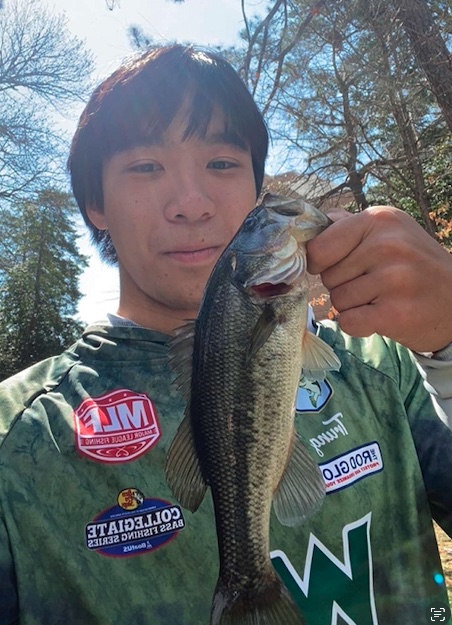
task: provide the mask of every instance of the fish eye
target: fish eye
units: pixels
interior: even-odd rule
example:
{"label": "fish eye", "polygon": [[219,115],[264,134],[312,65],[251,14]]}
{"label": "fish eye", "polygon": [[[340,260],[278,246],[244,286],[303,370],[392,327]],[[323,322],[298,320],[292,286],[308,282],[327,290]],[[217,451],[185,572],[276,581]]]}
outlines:
{"label": "fish eye", "polygon": [[245,219],[244,224],[243,224],[246,229],[253,229],[256,225],[258,221],[257,217],[252,213]]}

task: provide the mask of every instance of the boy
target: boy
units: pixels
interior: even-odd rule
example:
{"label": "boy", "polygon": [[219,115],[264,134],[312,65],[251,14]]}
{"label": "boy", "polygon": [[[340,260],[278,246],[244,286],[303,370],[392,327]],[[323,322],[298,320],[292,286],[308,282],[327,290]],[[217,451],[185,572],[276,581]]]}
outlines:
{"label": "boy", "polygon": [[[0,624],[45,624],[207,624],[218,570],[214,516],[209,496],[194,515],[182,509],[167,487],[164,470],[166,454],[183,414],[184,402],[174,387],[168,361],[168,341],[173,330],[196,316],[204,286],[216,260],[256,201],[261,187],[268,140],[266,128],[250,96],[232,68],[218,56],[180,45],[149,52],[120,69],[97,88],[82,115],[69,158],[73,190],[83,216],[106,260],[119,263],[120,299],[118,311],[105,322],[88,328],[79,342],[62,355],[39,364],[3,383],[0,398],[2,444],[0,448]],[[271,547],[274,564],[298,603],[308,625],[328,625],[341,622],[394,625],[425,622],[430,605],[441,608],[447,598],[431,520],[433,516],[450,532],[452,448],[452,432],[438,419],[408,351],[399,345],[377,336],[362,340],[343,335],[333,323],[317,329],[338,354],[343,367],[313,390],[301,387],[297,400],[297,427],[301,438],[321,467],[327,492],[324,506],[302,527],[284,528],[272,519]],[[341,294],[356,280],[359,295],[353,296],[355,310],[374,301],[383,306],[402,285],[386,287],[377,270],[390,255],[366,268],[365,281],[346,261],[361,250],[375,252],[383,233],[368,224],[383,223],[395,214],[402,225],[395,228],[406,270],[413,274],[412,258],[425,249],[437,275],[452,280],[451,259],[416,226],[405,245],[403,237],[409,217],[381,207],[363,218],[340,219],[310,245],[310,264],[323,274],[346,321],[353,313]],[[405,330],[404,344],[418,351],[447,352],[452,333],[450,321],[438,325],[440,304],[426,312],[419,301],[410,305],[420,305],[427,321],[420,341],[416,320]],[[421,268],[416,267],[416,277],[426,291],[431,287]],[[360,325],[359,333],[370,334],[374,329]]]}

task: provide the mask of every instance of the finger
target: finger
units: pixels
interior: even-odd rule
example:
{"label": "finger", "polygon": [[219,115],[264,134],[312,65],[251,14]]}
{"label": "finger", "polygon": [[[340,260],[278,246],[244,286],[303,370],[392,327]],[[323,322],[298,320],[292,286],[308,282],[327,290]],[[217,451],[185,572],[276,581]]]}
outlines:
{"label": "finger", "polygon": [[350,213],[350,212],[340,208],[335,208],[327,212],[327,214],[330,219],[334,222],[353,217],[353,213]]}
{"label": "finger", "polygon": [[376,260],[363,246],[361,253],[357,250],[342,262],[328,269],[321,274],[322,281],[336,301],[335,305],[338,310],[370,303],[378,297],[384,297],[388,300],[408,299],[415,302],[424,295],[419,278],[419,268],[417,264],[404,262],[389,255],[380,260],[377,256]]}
{"label": "finger", "polygon": [[399,235],[404,232],[409,226],[419,228],[414,219],[402,211],[388,206],[373,206],[360,213],[350,214],[347,219],[339,212],[337,221],[307,244],[308,256],[308,271],[313,274],[322,273],[326,269],[346,258],[352,251],[363,243],[381,252],[382,244],[393,245],[398,242]]}
{"label": "finger", "polygon": [[373,310],[374,304],[369,304],[353,308],[340,313],[338,320],[339,325],[345,333],[355,337],[366,337],[371,335],[376,331],[370,319],[373,317]]}
{"label": "finger", "polygon": [[412,304],[403,301],[389,302],[384,298],[377,298],[376,300],[368,304],[348,309],[339,314],[339,323],[342,330],[351,336],[360,337],[367,337],[374,333],[391,338],[396,341],[405,344],[410,340],[410,329],[414,312]]}
{"label": "finger", "polygon": [[376,271],[381,272],[388,265],[386,256],[382,256],[381,251],[375,241],[370,237],[365,237],[362,242],[337,263],[330,266],[321,272],[322,281],[329,291],[353,281],[359,277],[368,274],[374,275]]}
{"label": "finger", "polygon": [[372,269],[369,265],[369,258],[364,248],[360,247],[354,250],[347,256],[339,262],[322,271],[320,275],[323,283],[329,291],[333,291],[334,289],[353,281],[361,275],[367,273]]}
{"label": "finger", "polygon": [[361,214],[357,215],[352,215],[351,218],[341,218],[332,224],[315,238],[308,242],[307,247],[308,271],[313,274],[317,274],[321,273],[326,269],[334,265],[347,256],[356,248],[363,239],[366,233],[366,224],[364,220],[360,219]]}
{"label": "finger", "polygon": [[366,274],[344,283],[330,291],[330,298],[333,305],[339,313],[350,309],[360,307],[374,302],[377,298],[379,294],[379,288],[378,283],[373,276]]}

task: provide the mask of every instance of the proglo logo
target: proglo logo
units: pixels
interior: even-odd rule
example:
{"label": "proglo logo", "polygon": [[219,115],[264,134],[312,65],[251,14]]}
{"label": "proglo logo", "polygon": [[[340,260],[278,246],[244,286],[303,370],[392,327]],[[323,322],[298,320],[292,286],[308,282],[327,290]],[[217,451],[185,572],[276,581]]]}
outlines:
{"label": "proglo logo", "polygon": [[121,389],[96,397],[86,398],[74,412],[74,421],[76,437],[76,447],[81,454],[89,458],[106,463],[122,463],[137,459],[156,444],[160,436],[160,429],[155,408],[152,402],[145,394],[141,394],[125,389]]}

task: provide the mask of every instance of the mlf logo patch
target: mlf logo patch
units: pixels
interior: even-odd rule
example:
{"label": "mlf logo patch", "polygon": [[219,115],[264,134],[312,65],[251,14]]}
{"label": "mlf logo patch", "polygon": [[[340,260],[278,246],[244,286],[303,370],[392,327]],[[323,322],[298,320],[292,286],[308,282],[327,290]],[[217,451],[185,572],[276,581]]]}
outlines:
{"label": "mlf logo patch", "polygon": [[137,488],[127,488],[120,492],[117,498],[117,505],[107,509],[85,526],[85,544],[88,549],[106,556],[115,557],[127,557],[137,555],[156,550],[174,539],[185,526],[185,521],[180,507],[167,501],[155,498],[146,498]]}
{"label": "mlf logo patch", "polygon": [[74,412],[74,421],[77,449],[82,455],[100,462],[109,463],[122,463],[134,460],[141,456],[155,445],[161,434],[155,407],[147,395],[138,393],[125,389],[120,389],[100,396],[85,399]]}

